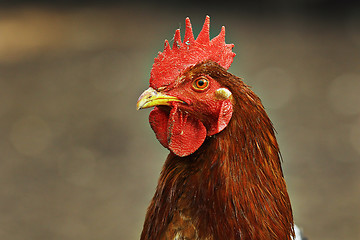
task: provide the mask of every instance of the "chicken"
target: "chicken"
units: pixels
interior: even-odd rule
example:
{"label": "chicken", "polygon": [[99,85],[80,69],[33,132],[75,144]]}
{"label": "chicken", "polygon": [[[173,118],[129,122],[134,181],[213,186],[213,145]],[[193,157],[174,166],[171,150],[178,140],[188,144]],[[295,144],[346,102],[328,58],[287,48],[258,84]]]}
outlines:
{"label": "chicken", "polygon": [[210,19],[207,15],[203,28],[195,41],[190,21],[186,19],[184,40],[181,42],[180,29],[176,30],[172,49],[166,39],[164,49],[155,60],[150,76],[150,87],[138,98],[137,109],[154,107],[149,116],[149,122],[159,142],[170,151],[163,167],[155,194],[148,209],[141,237],[142,240],[184,239],[191,240],[217,240],[221,239],[262,240],[278,239],[289,240],[294,238],[294,228],[292,210],[281,166],[280,153],[273,126],[258,96],[240,79],[227,71],[231,64],[235,55],[232,51],[234,44],[225,44],[225,30],[223,26],[219,35],[210,41],[209,36]]}

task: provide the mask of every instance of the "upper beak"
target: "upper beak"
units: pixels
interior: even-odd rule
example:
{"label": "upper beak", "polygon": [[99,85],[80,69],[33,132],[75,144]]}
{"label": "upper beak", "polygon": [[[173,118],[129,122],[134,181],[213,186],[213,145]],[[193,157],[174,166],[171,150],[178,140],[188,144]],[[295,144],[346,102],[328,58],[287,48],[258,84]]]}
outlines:
{"label": "upper beak", "polygon": [[171,105],[171,102],[182,102],[183,104],[183,101],[175,97],[164,94],[160,92],[158,92],[154,89],[150,87],[141,94],[137,102],[137,110],[156,106],[161,105]]}

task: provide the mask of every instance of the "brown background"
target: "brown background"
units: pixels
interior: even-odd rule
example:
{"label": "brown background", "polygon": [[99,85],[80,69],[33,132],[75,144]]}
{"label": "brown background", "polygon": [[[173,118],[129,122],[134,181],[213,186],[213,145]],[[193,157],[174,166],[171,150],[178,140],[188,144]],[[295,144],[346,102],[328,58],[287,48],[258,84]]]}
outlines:
{"label": "brown background", "polygon": [[225,2],[213,6],[195,5],[186,2],[147,4],[82,3],[77,5],[61,4],[46,5],[40,2],[35,4],[16,1],[17,5],[6,2],[0,8],[0,239],[139,239],[146,210],[155,188],[158,176],[167,153],[157,141],[147,122],[149,110],[135,111],[136,99],[148,85],[149,74],[155,55],[162,50],[164,38],[171,40],[176,28],[183,28],[185,17],[191,17],[195,35],[200,32],[206,13],[211,16],[211,37],[217,35],[222,25],[226,25],[228,43],[234,43],[237,55],[229,71],[243,78],[261,98],[275,126],[284,161],[283,167],[293,206],[296,223],[301,226],[310,240],[360,239],[360,34],[360,11],[358,6],[330,5],[324,1],[295,1],[294,5],[279,1],[260,1],[260,5],[252,4],[236,5]]}

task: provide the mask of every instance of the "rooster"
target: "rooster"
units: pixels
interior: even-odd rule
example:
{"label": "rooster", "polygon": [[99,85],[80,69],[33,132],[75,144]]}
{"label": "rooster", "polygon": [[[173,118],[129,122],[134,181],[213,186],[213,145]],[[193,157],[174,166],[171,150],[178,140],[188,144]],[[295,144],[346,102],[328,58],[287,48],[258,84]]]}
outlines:
{"label": "rooster", "polygon": [[208,15],[201,31],[195,41],[189,17],[186,21],[184,41],[181,41],[180,30],[176,30],[172,49],[166,39],[164,49],[155,59],[150,76],[150,87],[142,93],[137,102],[137,109],[154,107],[149,116],[149,122],[159,142],[170,151],[163,167],[155,194],[148,209],[140,240],[218,240],[222,239],[233,240],[267,240],[274,239],[289,240],[294,238],[294,226],[291,206],[281,166],[279,147],[275,137],[273,126],[259,98],[242,80],[227,71],[231,64],[235,55],[232,51],[234,44],[225,44],[225,28],[211,41],[209,35],[210,19]]}

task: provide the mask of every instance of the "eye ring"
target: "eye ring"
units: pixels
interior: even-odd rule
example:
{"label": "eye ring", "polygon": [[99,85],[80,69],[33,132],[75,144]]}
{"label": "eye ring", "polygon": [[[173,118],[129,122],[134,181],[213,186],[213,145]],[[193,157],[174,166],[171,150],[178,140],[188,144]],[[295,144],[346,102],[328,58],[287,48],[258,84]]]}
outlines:
{"label": "eye ring", "polygon": [[195,79],[193,83],[193,87],[195,90],[199,90],[202,91],[206,89],[209,85],[209,82],[207,78],[203,77],[198,77],[200,78]]}

